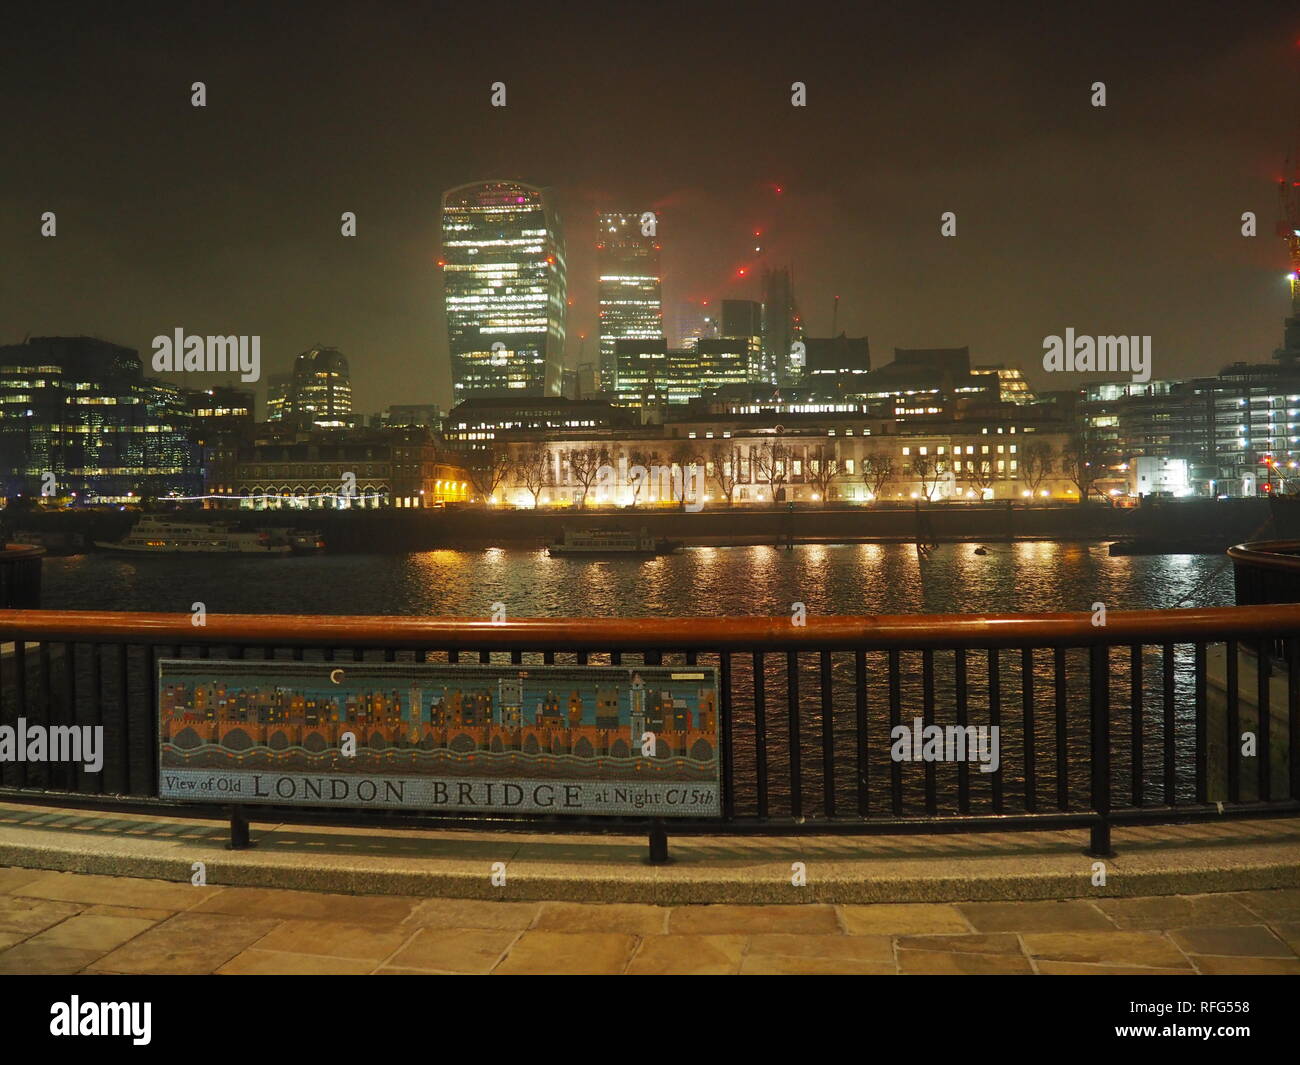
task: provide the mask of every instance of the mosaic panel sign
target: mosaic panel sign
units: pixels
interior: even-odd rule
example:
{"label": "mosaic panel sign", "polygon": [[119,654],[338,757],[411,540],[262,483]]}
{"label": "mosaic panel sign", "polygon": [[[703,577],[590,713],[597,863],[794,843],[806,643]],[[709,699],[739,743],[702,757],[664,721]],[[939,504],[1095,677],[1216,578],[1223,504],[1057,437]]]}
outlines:
{"label": "mosaic panel sign", "polygon": [[231,803],[392,808],[463,812],[675,817],[720,816],[717,672],[711,667],[598,667],[272,662],[164,659],[159,664],[160,749],[158,790],[163,799]]}

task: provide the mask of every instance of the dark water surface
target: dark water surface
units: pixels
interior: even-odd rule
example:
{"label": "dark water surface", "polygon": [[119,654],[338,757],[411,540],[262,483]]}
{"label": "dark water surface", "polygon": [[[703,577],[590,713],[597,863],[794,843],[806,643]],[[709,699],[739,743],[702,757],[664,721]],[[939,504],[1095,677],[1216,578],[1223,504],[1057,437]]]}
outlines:
{"label": "dark water surface", "polygon": [[209,613],[388,614],[410,616],[488,616],[493,602],[504,602],[510,617],[788,615],[794,602],[804,602],[809,614],[950,613],[1084,611],[1101,601],[1110,609],[1167,608],[1208,580],[1194,606],[1227,605],[1232,602],[1232,573],[1221,556],[1180,555],[1109,557],[1104,544],[1025,542],[987,545],[988,555],[974,555],[975,544],[945,544],[923,562],[908,544],[801,545],[789,550],[766,546],[688,548],[676,555],[652,559],[552,559],[542,550],[492,548],[472,551],[443,550],[403,555],[327,555],[283,558],[165,557],[130,559],[103,553],[45,560],[43,602],[47,608],[188,612],[201,601]]}

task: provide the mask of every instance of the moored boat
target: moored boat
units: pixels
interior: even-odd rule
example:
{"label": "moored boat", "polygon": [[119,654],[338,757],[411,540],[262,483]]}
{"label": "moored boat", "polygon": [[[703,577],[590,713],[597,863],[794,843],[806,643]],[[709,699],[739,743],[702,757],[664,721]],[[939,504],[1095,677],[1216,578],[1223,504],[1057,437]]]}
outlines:
{"label": "moored boat", "polygon": [[156,516],[141,517],[127,535],[117,542],[95,541],[95,546],[104,550],[134,554],[225,554],[286,555],[293,551],[287,539],[274,537],[266,530],[242,531],[226,523],[184,522]]}
{"label": "moored boat", "polygon": [[680,548],[681,542],[651,536],[644,527],[637,532],[620,529],[573,529],[565,526],[561,538],[548,543],[548,553],[553,556],[594,556],[649,557],[674,553]]}
{"label": "moored boat", "polygon": [[289,544],[294,554],[309,554],[323,551],[326,545],[321,532],[313,530],[292,530],[289,534]]}

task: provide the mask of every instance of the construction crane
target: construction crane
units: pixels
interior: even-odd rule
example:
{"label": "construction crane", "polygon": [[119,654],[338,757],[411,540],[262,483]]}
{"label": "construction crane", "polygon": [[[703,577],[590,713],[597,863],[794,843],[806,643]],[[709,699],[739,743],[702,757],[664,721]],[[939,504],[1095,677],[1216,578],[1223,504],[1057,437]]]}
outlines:
{"label": "construction crane", "polygon": [[1287,160],[1283,177],[1279,180],[1280,216],[1277,226],[1277,235],[1286,240],[1289,256],[1289,275],[1293,307],[1297,306],[1297,285],[1300,280],[1300,161],[1293,153]]}
{"label": "construction crane", "polygon": [[1298,121],[1296,138],[1285,162],[1282,176],[1279,180],[1280,213],[1276,234],[1286,241],[1289,255],[1289,268],[1288,279],[1290,283],[1293,315],[1300,314],[1300,305],[1297,301],[1300,282],[1300,121]]}

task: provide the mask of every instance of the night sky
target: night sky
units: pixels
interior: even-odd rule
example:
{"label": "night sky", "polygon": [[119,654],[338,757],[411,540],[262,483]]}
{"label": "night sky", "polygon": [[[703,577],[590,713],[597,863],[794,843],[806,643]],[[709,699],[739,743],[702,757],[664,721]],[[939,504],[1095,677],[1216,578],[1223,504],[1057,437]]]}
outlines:
{"label": "night sky", "polygon": [[[682,299],[758,298],[761,266],[790,264],[808,332],[828,334],[833,296],[840,295],[839,329],[870,337],[875,364],[889,362],[893,348],[970,344],[974,361],[1023,363],[1037,387],[1072,387],[1086,378],[1042,373],[1042,338],[1071,326],[1083,334],[1152,334],[1154,378],[1214,373],[1226,362],[1270,358],[1288,307],[1274,184],[1300,124],[1300,15],[1293,4],[1032,4],[1010,12],[983,5],[652,4],[501,3],[482,4],[216,5],[8,5],[0,70],[0,343],[43,334],[92,334],[149,352],[151,338],[180,326],[192,333],[261,334],[264,374],[288,368],[294,354],[316,343],[338,346],[350,359],[359,412],[394,403],[445,402],[451,394],[437,257],[442,190],[477,179],[514,178],[555,188],[567,231],[570,299],[568,364],[595,353],[595,212],[602,208],[658,211],[667,307]],[[41,212],[57,212],[58,237],[40,237]],[[489,107],[490,84],[507,83],[508,107]],[[1242,238],[1240,214],[1257,212],[1259,237]],[[957,237],[940,237],[940,213],[957,212]],[[341,237],[339,215],[357,212],[358,237]],[[792,81],[807,82],[808,107],[790,106]],[[208,107],[191,107],[191,82],[207,83]],[[1108,107],[1090,106],[1092,82],[1106,82]]]}

